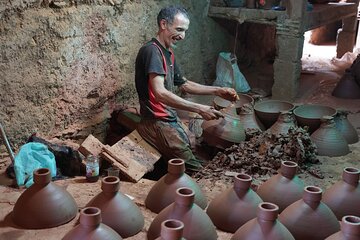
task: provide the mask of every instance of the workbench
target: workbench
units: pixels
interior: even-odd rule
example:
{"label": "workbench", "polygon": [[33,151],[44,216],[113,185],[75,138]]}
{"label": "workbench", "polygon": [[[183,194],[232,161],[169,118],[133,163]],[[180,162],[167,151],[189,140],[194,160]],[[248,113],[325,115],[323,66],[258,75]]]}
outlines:
{"label": "workbench", "polygon": [[352,52],[355,41],[356,33],[358,5],[359,0],[348,1],[345,3],[337,3],[333,2],[322,4],[313,4],[313,10],[307,10],[307,0],[288,0],[284,3],[286,11],[265,10],[261,9],[235,8],[214,6],[209,5],[208,15],[210,17],[234,20],[241,24],[247,22],[271,25],[275,26],[276,30],[276,57],[273,65],[274,71],[274,83],[272,89],[272,97],[276,99],[292,101],[296,97],[298,89],[301,70],[301,60],[302,56],[305,32],[337,21],[342,21],[342,28],[338,30],[337,39],[337,58],[339,58],[347,52]]}

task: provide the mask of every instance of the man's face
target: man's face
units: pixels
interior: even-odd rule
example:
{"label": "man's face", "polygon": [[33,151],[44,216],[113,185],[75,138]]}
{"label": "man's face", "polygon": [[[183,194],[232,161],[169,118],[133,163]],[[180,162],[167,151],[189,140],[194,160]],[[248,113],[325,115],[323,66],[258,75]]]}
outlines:
{"label": "man's face", "polygon": [[179,12],[176,16],[175,14],[174,20],[172,24],[170,24],[167,22],[164,23],[165,29],[165,37],[164,41],[167,48],[173,48],[176,46],[177,42],[184,39],[185,37],[185,33],[188,28],[190,23],[189,19]]}

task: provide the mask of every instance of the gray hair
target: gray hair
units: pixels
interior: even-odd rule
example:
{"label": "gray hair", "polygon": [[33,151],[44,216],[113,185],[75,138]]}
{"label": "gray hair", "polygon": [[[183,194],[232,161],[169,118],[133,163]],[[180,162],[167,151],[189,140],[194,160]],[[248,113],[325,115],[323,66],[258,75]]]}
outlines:
{"label": "gray hair", "polygon": [[184,16],[189,19],[189,16],[185,8],[178,6],[169,6],[160,10],[160,11],[157,17],[157,23],[160,28],[160,23],[163,19],[167,21],[170,24],[172,24],[174,20],[174,17],[179,13],[180,13]]}

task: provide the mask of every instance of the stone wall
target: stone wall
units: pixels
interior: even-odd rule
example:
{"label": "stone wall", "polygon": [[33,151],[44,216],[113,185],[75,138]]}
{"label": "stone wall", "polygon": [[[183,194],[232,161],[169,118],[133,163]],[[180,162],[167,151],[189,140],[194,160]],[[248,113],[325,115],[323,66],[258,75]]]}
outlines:
{"label": "stone wall", "polygon": [[179,63],[186,76],[194,81],[204,83],[214,78],[217,54],[221,51],[230,51],[230,34],[206,14],[209,1],[187,0],[180,1],[164,0],[13,0],[11,1],[0,1],[0,50],[1,54],[0,71],[0,121],[5,128],[10,141],[16,145],[23,143],[31,134],[36,132],[49,137],[55,136],[76,139],[82,139],[90,133],[101,136],[105,131],[111,112],[117,107],[123,105],[137,105],[137,97],[134,84],[134,63],[137,52],[140,46],[155,35],[157,30],[156,15],[162,7],[171,4],[181,4],[187,8],[190,14],[191,22],[187,37],[175,51]]}

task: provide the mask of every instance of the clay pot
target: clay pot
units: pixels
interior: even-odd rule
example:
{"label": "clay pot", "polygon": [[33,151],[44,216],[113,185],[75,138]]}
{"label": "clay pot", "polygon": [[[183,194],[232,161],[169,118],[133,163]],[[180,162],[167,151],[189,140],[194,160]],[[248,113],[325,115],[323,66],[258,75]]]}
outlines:
{"label": "clay pot", "polygon": [[202,123],[203,133],[203,140],[209,144],[209,145],[223,149],[225,149],[235,144],[245,140],[246,139],[244,128],[238,116],[231,115],[231,108],[227,108],[223,111],[224,117],[215,120],[205,121]]}
{"label": "clay pot", "polygon": [[254,100],[251,96],[246,94],[238,93],[239,99],[233,103],[229,101],[218,96],[216,96],[213,100],[213,107],[214,105],[215,109],[220,110],[228,107],[231,105],[239,112],[241,107],[245,104],[249,104],[253,105],[254,104]]}
{"label": "clay pot", "polygon": [[350,69],[347,69],[343,76],[342,76],[334,89],[332,93],[332,95],[339,98],[352,99],[360,99],[360,87],[356,81],[354,76],[352,74]]}
{"label": "clay pot", "polygon": [[118,177],[114,176],[108,176],[103,178],[101,187],[102,191],[92,199],[90,201],[85,207],[96,207],[101,210],[102,214],[103,223],[107,225],[116,231],[120,235],[125,238],[132,236],[136,234],[141,231],[144,225],[144,218],[140,210],[135,203],[125,195],[119,191],[120,187],[120,181]]}
{"label": "clay pot", "polygon": [[187,187],[193,190],[195,194],[195,203],[204,210],[207,206],[207,200],[203,192],[200,187],[190,176],[185,173],[185,164],[184,160],[180,159],[172,159],[168,161],[168,173],[156,182],[149,192],[145,200],[145,206],[153,212],[158,213],[166,207],[175,201],[176,195],[176,190],[181,187]]}
{"label": "clay pot", "polygon": [[246,223],[236,231],[231,240],[291,240],[295,238],[291,234],[281,222],[277,220],[278,216],[278,212],[279,208],[275,204],[267,202],[259,203],[257,217],[251,220]]}
{"label": "clay pot", "polygon": [[252,180],[252,177],[246,174],[238,174],[234,179],[234,183],[233,187],[227,190],[214,198],[210,203],[207,209],[207,213],[216,227],[224,231],[233,233],[240,227],[248,221],[256,217],[256,213],[258,206],[258,204],[262,202],[262,199],[250,188]]}
{"label": "clay pot", "polygon": [[158,239],[157,237],[156,240],[185,240],[182,236],[184,225],[181,221],[173,219],[169,219],[162,222],[161,227],[161,235]]}
{"label": "clay pot", "polygon": [[39,229],[55,227],[66,223],[72,220],[77,215],[78,208],[74,199],[65,189],[51,182],[51,173],[49,169],[45,168],[41,168],[34,171],[33,174],[34,184],[24,191],[15,203],[12,214],[14,223],[26,229]]}
{"label": "clay pot", "polygon": [[63,240],[89,240],[87,239],[96,240],[121,240],[122,238],[118,233],[108,226],[102,223],[101,212],[99,208],[92,207],[88,207],[81,210],[80,217],[80,224],[68,232],[63,238]]}
{"label": "clay pot", "polygon": [[335,116],[337,112],[334,108],[326,106],[320,105],[312,105],[308,104],[310,105],[302,105],[295,108],[293,112],[295,116],[298,126],[303,127],[308,126],[308,130],[309,134],[311,134],[319,128],[321,124],[321,119],[325,116]]}
{"label": "clay pot", "polygon": [[340,226],[338,221],[336,217],[329,207],[325,204],[321,202],[322,195],[322,191],[320,188],[313,186],[307,186],[304,191],[303,198],[295,202],[283,210],[279,217],[279,219],[292,234],[296,239],[317,240],[321,240],[340,230]]}
{"label": "clay pot", "polygon": [[333,117],[327,116],[323,117],[321,126],[310,136],[312,141],[313,141],[317,148],[317,154],[321,156],[332,156],[330,157],[338,156],[342,156],[347,154],[350,152],[349,147],[347,142],[340,132],[336,129],[335,124]]}
{"label": "clay pot", "polygon": [[303,181],[296,175],[298,164],[294,162],[290,161],[282,161],[280,169],[279,174],[273,176],[261,185],[257,191],[258,195],[266,202],[271,202],[275,204],[279,207],[279,212],[281,212],[288,206],[298,200],[302,198],[303,191],[304,185]]}
{"label": "clay pot", "polygon": [[360,183],[359,185],[360,170],[352,167],[348,167],[343,170],[342,179],[333,185],[324,193],[323,202],[328,205],[337,217],[340,221],[344,215],[353,215],[360,216]]}
{"label": "clay pot", "polygon": [[341,226],[341,231],[338,232],[325,239],[328,240],[359,240],[360,238],[360,217],[349,215],[348,216],[344,216],[342,219]]}
{"label": "clay pot", "polygon": [[148,230],[147,235],[148,240],[153,240],[160,236],[161,228],[161,224],[164,220],[171,219],[175,219],[184,222],[183,237],[190,240],[192,239],[201,240],[213,240],[217,239],[217,233],[213,224],[208,216],[198,205],[194,203],[195,192],[189,188],[184,188],[177,189],[175,202],[170,205],[164,209],[155,217],[150,226]]}
{"label": "clay pot", "polygon": [[271,127],[277,120],[279,116],[281,111],[289,111],[291,110],[295,107],[292,103],[284,101],[276,100],[266,100],[259,102],[254,105],[254,110],[256,115],[261,122],[265,127],[267,129]]}
{"label": "clay pot", "polygon": [[243,107],[239,108],[241,109],[238,115],[239,115],[240,120],[245,130],[250,129],[256,129],[260,131],[263,131],[265,128],[262,123],[258,120],[256,116],[252,105],[248,104],[244,104]]}
{"label": "clay pot", "polygon": [[287,135],[290,128],[296,128],[295,118],[294,117],[291,111],[281,111],[277,121],[272,125],[269,129],[270,132],[275,135],[279,135],[282,134]]}
{"label": "clay pot", "polygon": [[337,130],[340,132],[348,143],[348,144],[352,144],[357,142],[359,141],[359,137],[357,132],[353,125],[350,122],[347,117],[348,113],[349,112],[343,111],[339,111],[335,118],[334,118]]}

